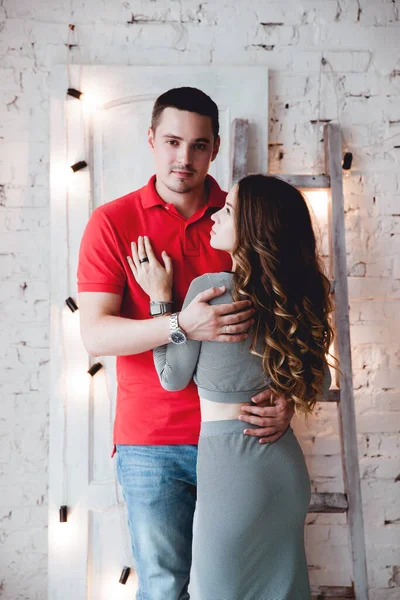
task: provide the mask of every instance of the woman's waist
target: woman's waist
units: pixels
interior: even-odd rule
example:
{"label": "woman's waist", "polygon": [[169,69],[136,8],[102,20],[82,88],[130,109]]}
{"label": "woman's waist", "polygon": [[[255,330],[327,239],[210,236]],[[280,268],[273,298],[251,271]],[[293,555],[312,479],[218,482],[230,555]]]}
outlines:
{"label": "woman's waist", "polygon": [[259,386],[253,386],[249,389],[239,389],[235,390],[222,388],[230,386],[219,385],[217,390],[215,385],[211,385],[200,383],[195,376],[194,380],[197,386],[199,397],[217,404],[236,404],[241,405],[249,403],[251,404],[251,399],[262,391],[268,389],[269,385],[259,383]]}
{"label": "woman's waist", "polygon": [[232,403],[211,401],[200,396],[201,416],[202,422],[225,420],[237,419],[242,412],[241,409],[242,406],[249,406],[253,404],[252,402]]}

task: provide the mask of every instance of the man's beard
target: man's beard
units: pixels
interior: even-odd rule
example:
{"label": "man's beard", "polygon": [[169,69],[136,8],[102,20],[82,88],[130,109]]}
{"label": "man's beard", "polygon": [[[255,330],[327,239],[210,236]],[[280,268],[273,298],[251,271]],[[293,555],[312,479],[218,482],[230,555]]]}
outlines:
{"label": "man's beard", "polygon": [[177,193],[184,194],[190,192],[197,186],[192,184],[185,179],[177,179],[176,182],[172,183],[168,182],[164,182],[164,185],[171,191]]}

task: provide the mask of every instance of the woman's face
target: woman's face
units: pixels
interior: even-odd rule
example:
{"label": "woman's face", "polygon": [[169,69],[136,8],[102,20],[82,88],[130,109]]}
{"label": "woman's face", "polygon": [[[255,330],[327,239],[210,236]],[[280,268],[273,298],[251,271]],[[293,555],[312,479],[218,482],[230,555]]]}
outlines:
{"label": "woman's face", "polygon": [[224,207],[210,217],[215,222],[211,230],[210,244],[213,248],[232,253],[236,244],[236,233],[234,227],[234,212],[237,201],[237,193],[238,185],[236,184],[227,195]]}

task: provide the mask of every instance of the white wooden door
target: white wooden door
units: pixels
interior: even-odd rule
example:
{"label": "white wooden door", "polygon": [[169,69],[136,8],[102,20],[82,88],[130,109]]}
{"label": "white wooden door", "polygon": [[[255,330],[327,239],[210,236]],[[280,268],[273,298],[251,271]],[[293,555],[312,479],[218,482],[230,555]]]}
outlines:
{"label": "white wooden door", "polygon": [[[267,172],[268,94],[268,69],[255,67],[214,68],[208,67],[144,67],[82,66],[56,67],[51,76],[51,238],[52,260],[51,289],[51,383],[49,513],[49,600],[115,600],[134,597],[136,579],[133,571],[125,586],[118,583],[123,566],[133,566],[121,492],[115,480],[114,460],[110,459],[116,387],[113,358],[98,357],[103,367],[92,379],[87,373],[90,362],[80,338],[78,313],[72,313],[65,305],[65,298],[77,296],[75,280],[79,245],[82,233],[93,208],[144,185],[153,172],[152,156],[147,147],[147,130],[155,98],[169,88],[187,85],[200,88],[215,100],[220,110],[221,151],[210,172],[226,190],[229,181],[230,135],[232,119],[247,118],[250,124],[249,172]],[[65,96],[68,86],[85,92],[86,102]],[[69,165],[85,159],[89,167],[72,175]],[[68,522],[59,523],[60,505],[68,505]],[[96,102],[96,108],[90,107],[90,98]]]}

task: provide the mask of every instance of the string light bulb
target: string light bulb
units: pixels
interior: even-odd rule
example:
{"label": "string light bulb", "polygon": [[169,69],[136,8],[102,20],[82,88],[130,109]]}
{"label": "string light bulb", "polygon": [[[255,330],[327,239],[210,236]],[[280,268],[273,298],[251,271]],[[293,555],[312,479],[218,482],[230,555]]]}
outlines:
{"label": "string light bulb", "polygon": [[90,90],[83,92],[75,88],[68,88],[67,92],[67,96],[80,100],[84,112],[89,113],[94,111],[101,106],[101,100],[97,94]]}
{"label": "string light bulb", "polygon": [[68,297],[65,301],[66,304],[71,311],[73,313],[78,310],[78,307],[75,301],[72,297]]}
{"label": "string light bulb", "polygon": [[66,505],[62,505],[59,510],[59,519],[61,523],[63,523],[67,522],[67,516],[68,510]]}
{"label": "string light bulb", "polygon": [[68,88],[67,92],[67,96],[68,95],[79,100],[82,98],[83,94],[83,92],[74,88]]}
{"label": "string light bulb", "polygon": [[119,581],[121,584],[125,585],[127,581],[130,574],[130,567],[125,566],[122,571],[121,574]]}
{"label": "string light bulb", "polygon": [[88,166],[86,161],[82,160],[83,161],[78,161],[78,162],[71,165],[71,168],[74,173]]}
{"label": "string light bulb", "polygon": [[350,152],[346,152],[343,159],[342,168],[347,171],[351,169],[353,154]]}
{"label": "string light bulb", "polygon": [[100,362],[96,362],[91,366],[87,372],[93,377],[103,366]]}

